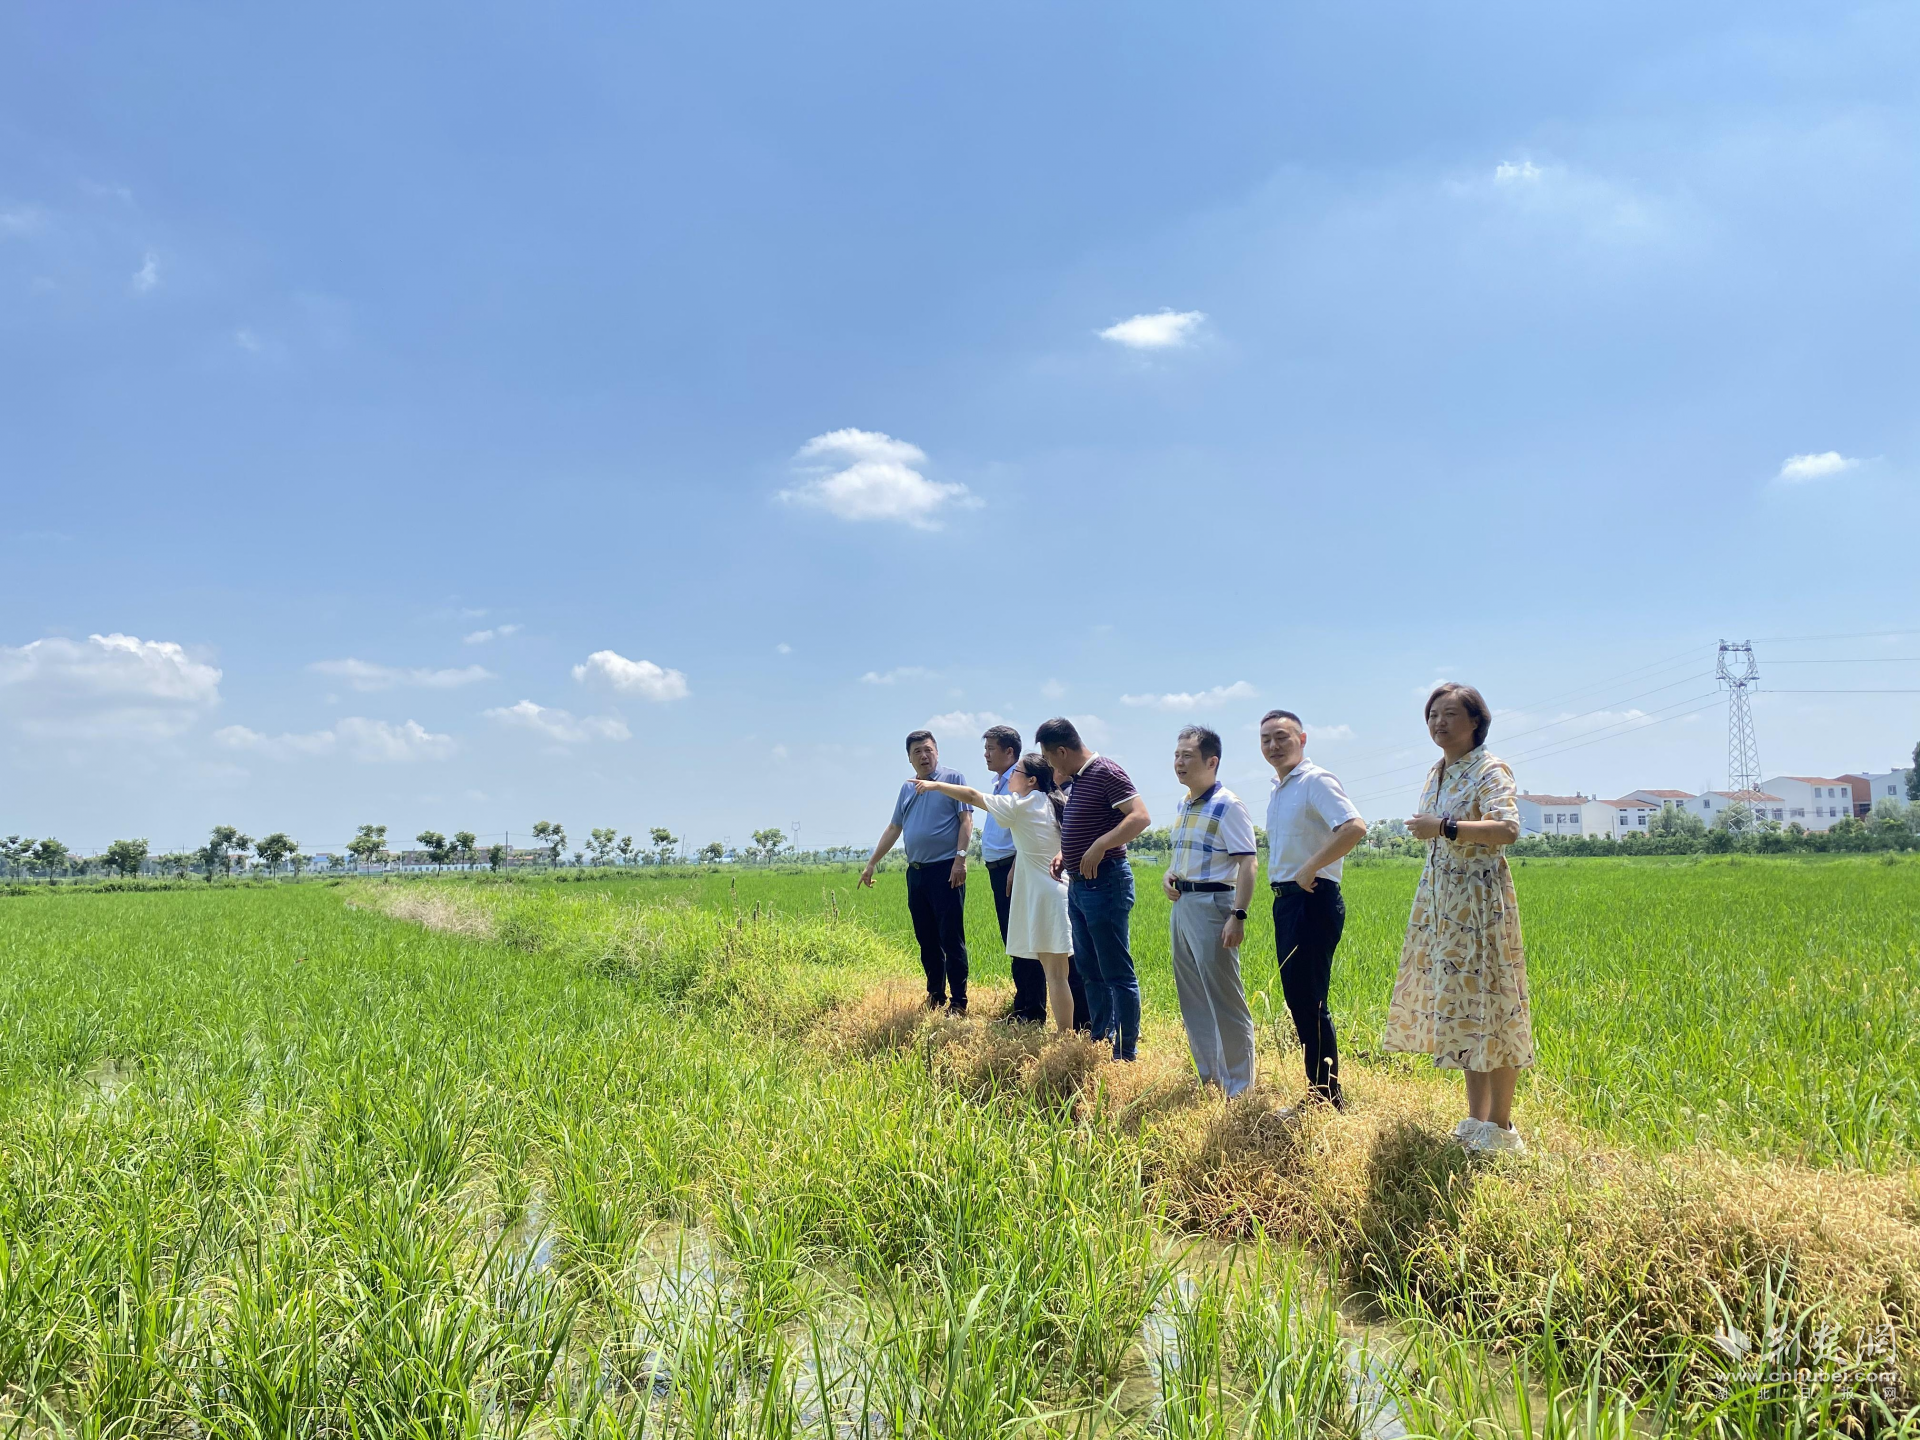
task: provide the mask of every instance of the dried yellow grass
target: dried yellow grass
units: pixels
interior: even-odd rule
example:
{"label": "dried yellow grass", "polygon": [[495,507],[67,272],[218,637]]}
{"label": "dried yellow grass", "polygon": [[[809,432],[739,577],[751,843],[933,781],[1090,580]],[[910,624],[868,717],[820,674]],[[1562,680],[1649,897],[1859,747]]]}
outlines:
{"label": "dried yellow grass", "polygon": [[1345,1066],[1345,1113],[1268,1085],[1230,1102],[1196,1083],[1177,1029],[1154,1032],[1133,1064],[1114,1064],[1105,1045],[1032,1027],[929,1014],[904,985],[872,993],[826,1019],[823,1032],[834,1049],[867,1055],[918,1046],[938,1078],[969,1093],[1023,1096],[1045,1107],[1067,1106],[1083,1124],[1138,1137],[1145,1181],[1171,1221],[1191,1231],[1229,1239],[1263,1232],[1337,1255],[1355,1282],[1501,1340],[1535,1337],[1551,1319],[1561,1343],[1589,1353],[1656,1354],[1711,1334],[1729,1318],[1750,1325],[1771,1275],[1788,1324],[1832,1323],[1848,1338],[1891,1321],[1910,1394],[1920,1373],[1911,1322],[1920,1316],[1920,1180],[1748,1160],[1703,1148],[1649,1156],[1608,1144],[1550,1115],[1530,1114],[1526,1154],[1470,1158],[1450,1137],[1461,1103],[1455,1086],[1360,1065]]}

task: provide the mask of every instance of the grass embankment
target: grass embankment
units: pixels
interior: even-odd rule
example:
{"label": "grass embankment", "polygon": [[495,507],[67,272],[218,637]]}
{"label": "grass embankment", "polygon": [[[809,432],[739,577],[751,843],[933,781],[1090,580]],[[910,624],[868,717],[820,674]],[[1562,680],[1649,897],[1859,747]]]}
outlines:
{"label": "grass embankment", "polygon": [[[1597,1324],[1626,1298],[1632,1233],[1590,1246],[1535,1195],[1593,1193],[1592,1176],[1540,1157],[1471,1171],[1428,1137],[1452,1122],[1448,1103],[1420,1078],[1355,1069],[1356,1116],[1284,1126],[1264,1102],[1223,1109],[1192,1091],[1153,987],[1155,1063],[1103,1067],[1072,1041],[1029,1057],[1025,1040],[978,1025],[909,1024],[874,986],[913,964],[861,911],[819,876],[784,877],[735,910],[631,905],[640,888],[365,886],[437,930],[341,907],[338,890],[7,901],[0,987],[0,1376],[16,1414],[133,1433],[502,1433],[521,1427],[635,1434],[644,1419],[671,1432],[962,1434],[1140,1425],[1183,1435],[1359,1433],[1367,1403],[1388,1402],[1417,1433],[1507,1433],[1537,1397],[1487,1360],[1498,1337],[1552,1390],[1555,1365],[1594,1356],[1591,1419],[1567,1396],[1555,1423],[1591,1432],[1621,1428],[1626,1397],[1601,1383],[1623,1364],[1658,1382],[1644,1324],[1595,1345]],[[1765,1258],[1774,1256],[1782,1338],[1810,1339],[1823,1293],[1836,1317],[1868,1313],[1848,1223],[1782,1250],[1777,1228],[1724,1267],[1677,1221],[1683,1253],[1720,1277],[1736,1322],[1763,1336]],[[1392,1279],[1383,1298],[1412,1322],[1377,1352],[1363,1403],[1327,1292],[1271,1242],[1242,1246],[1234,1266],[1189,1264],[1176,1284],[1165,1241],[1176,1223],[1243,1233],[1260,1220]],[[1717,1403],[1696,1385],[1652,1417],[1673,1431],[1817,1432],[1850,1407],[1828,1387],[1738,1383]],[[1717,1363],[1702,1334],[1683,1330],[1671,1347],[1696,1383]],[[1894,1181],[1832,1173],[1822,1180],[1871,1208]],[[1497,1295],[1488,1335],[1463,1337],[1460,1314]],[[654,1224],[692,1239],[681,1264],[647,1239]]]}

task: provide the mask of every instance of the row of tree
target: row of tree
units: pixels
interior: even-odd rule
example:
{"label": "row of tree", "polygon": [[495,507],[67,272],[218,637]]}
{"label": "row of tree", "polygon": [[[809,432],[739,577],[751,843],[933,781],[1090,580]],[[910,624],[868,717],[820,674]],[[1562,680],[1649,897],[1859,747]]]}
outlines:
{"label": "row of tree", "polygon": [[[95,856],[78,856],[59,840],[12,835],[0,840],[0,867],[9,877],[70,878],[201,875],[209,882],[239,873],[302,874],[314,864],[299,843],[281,831],[256,840],[232,825],[216,825],[205,844],[194,850],[153,854],[146,838],[116,840]],[[795,856],[784,832],[776,827],[754,831],[752,845],[733,851],[717,840],[683,854],[683,840],[664,827],[651,827],[645,845],[610,827],[592,829],[586,847],[571,850],[572,866],[663,865],[677,863],[766,863]],[[325,856],[328,869],[379,868],[423,856],[428,865],[500,870],[520,861],[503,843],[482,848],[474,832],[461,830],[450,836],[428,829],[415,836],[417,851],[397,853],[388,846],[388,826],[363,823],[340,855]],[[563,824],[542,820],[531,827],[535,853],[544,852],[545,863],[556,867],[568,864],[569,840]]]}

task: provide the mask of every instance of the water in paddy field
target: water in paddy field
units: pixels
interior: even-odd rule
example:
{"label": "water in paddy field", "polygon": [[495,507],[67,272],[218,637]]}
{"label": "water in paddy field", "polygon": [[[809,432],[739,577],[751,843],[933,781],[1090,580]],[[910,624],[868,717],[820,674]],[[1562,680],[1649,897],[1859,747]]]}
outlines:
{"label": "water in paddy field", "polygon": [[129,1086],[137,1082],[141,1074],[137,1061],[108,1056],[100,1059],[79,1077],[79,1083],[83,1090],[97,1096],[102,1102],[110,1104]]}

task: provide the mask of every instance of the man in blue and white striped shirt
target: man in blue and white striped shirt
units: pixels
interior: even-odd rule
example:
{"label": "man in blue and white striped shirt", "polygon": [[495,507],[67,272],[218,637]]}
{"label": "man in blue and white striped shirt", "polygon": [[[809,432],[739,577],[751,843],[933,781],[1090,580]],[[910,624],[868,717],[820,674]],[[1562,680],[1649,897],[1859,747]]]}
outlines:
{"label": "man in blue and white striped shirt", "polygon": [[1219,734],[1205,726],[1190,725],[1178,733],[1174,758],[1175,775],[1188,790],[1176,813],[1171,832],[1171,854],[1162,885],[1171,902],[1172,969],[1183,1021],[1201,1082],[1219,1085],[1230,1098],[1253,1086],[1255,1075],[1254,1028],[1242,985],[1238,956],[1254,882],[1257,861],[1255,828],[1245,804],[1217,780],[1222,750]]}

